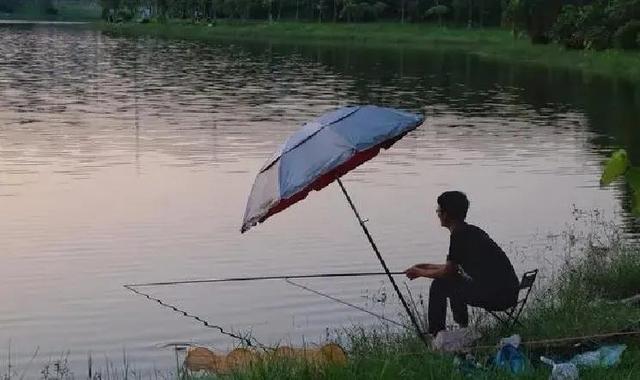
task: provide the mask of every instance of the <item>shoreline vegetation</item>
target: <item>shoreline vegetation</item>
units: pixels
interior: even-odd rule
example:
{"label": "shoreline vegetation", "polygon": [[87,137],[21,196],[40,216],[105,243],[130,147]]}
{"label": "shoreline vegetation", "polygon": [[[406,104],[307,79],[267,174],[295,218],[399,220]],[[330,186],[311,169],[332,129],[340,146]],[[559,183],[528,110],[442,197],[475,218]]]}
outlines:
{"label": "shoreline vegetation", "polygon": [[164,23],[106,23],[102,22],[94,24],[100,30],[117,35],[134,37],[141,36],[150,36],[159,38],[210,41],[218,40],[259,41],[323,44],[342,44],[374,47],[457,50],[495,61],[581,71],[586,75],[598,75],[640,83],[640,52],[611,49],[599,51],[591,50],[568,50],[557,44],[535,45],[524,38],[514,38],[512,31],[496,28],[470,29],[458,27],[442,27],[431,24],[361,23],[266,22],[256,21],[222,21],[198,24],[176,21]]}

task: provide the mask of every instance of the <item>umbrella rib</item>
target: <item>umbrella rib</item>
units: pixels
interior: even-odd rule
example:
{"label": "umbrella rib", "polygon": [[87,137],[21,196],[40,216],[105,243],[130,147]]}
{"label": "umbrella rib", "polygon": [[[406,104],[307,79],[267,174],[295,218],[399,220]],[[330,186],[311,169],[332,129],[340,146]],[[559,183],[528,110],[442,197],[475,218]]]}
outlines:
{"label": "umbrella rib", "polygon": [[295,145],[286,150],[283,148],[278,157],[272,159],[272,162],[271,162],[260,170],[261,173],[267,170],[272,166],[278,161],[280,160],[283,155],[297,148],[319,133],[319,132],[332,125],[350,116],[360,109],[362,106],[356,106],[352,111],[347,113],[339,118],[331,121],[330,123],[322,124],[318,129]]}

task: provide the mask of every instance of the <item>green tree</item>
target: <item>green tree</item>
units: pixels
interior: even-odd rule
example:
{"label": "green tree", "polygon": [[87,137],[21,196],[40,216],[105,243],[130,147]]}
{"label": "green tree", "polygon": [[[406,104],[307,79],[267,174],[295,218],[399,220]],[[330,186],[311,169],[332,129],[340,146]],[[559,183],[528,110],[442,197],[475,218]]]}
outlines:
{"label": "green tree", "polygon": [[609,185],[616,180],[620,178],[624,179],[631,192],[632,198],[632,213],[635,215],[640,216],[640,167],[636,167],[632,166],[626,151],[624,149],[620,149],[612,154],[610,158],[607,161],[603,170],[600,181],[601,186],[605,186]]}

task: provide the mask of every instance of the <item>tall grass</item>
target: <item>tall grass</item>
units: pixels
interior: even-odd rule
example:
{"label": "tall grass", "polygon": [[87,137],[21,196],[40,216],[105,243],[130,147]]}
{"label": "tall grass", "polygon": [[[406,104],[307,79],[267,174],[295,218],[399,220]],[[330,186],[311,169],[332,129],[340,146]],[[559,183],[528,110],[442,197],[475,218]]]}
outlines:
{"label": "tall grass", "polygon": [[[532,299],[522,320],[523,325],[516,330],[525,338],[538,339],[560,337],[581,336],[634,329],[640,331],[640,307],[634,307],[615,301],[640,293],[640,250],[637,246],[622,245],[608,248],[589,248],[581,258],[567,262],[552,281]],[[489,328],[486,335],[495,339],[497,335],[510,332],[494,328]]]}
{"label": "tall grass", "polygon": [[[217,379],[252,380],[281,379],[287,380],[324,379],[344,380],[361,379],[386,379],[390,380],[401,379],[439,380],[450,379],[493,379],[497,380],[518,379],[527,379],[548,380],[550,372],[550,368],[540,365],[533,366],[528,372],[516,376],[501,370],[489,367],[475,371],[472,377],[465,376],[454,364],[455,359],[453,355],[426,353],[423,349],[422,353],[387,352],[384,356],[377,356],[371,353],[364,356],[351,356],[349,364],[343,367],[331,366],[316,368],[302,362],[284,361],[261,362],[255,365],[248,370],[224,376],[218,376],[202,374],[192,374],[187,378],[193,380],[212,380]],[[640,350],[634,347],[629,349],[623,354],[621,363],[614,368],[581,370],[580,375],[583,380],[623,379],[635,380],[640,370]]]}

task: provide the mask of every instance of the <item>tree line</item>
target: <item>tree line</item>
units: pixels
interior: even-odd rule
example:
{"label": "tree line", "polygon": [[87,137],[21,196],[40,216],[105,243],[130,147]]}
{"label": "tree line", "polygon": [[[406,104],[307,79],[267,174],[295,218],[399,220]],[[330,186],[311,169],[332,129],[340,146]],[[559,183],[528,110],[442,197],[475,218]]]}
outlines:
{"label": "tree line", "polygon": [[528,34],[534,43],[558,42],[569,48],[580,49],[603,49],[615,46],[626,49],[636,49],[640,47],[640,0],[100,0],[103,10],[103,17],[111,21],[129,21],[135,19],[144,22],[151,20],[164,21],[170,19],[181,19],[195,22],[214,21],[219,18],[245,20],[267,20],[273,22],[284,20],[293,20],[323,22],[363,22],[383,20],[404,23],[432,23],[473,27],[500,27],[509,28],[516,34]]}
{"label": "tree line", "polygon": [[640,49],[640,0],[597,0],[586,4],[568,4],[562,7],[561,11],[548,33],[551,39],[563,44],[566,48],[579,49],[589,49],[600,50],[612,47],[627,49]]}
{"label": "tree line", "polygon": [[327,22],[362,22],[382,20],[395,20],[399,22],[422,22],[426,21],[447,22],[477,26],[500,26],[502,12],[505,0],[101,0],[103,9],[121,10],[120,17],[135,17],[131,14],[142,11],[158,18],[177,18],[197,21],[205,19],[212,20],[219,18],[238,19],[258,19],[274,21],[283,20],[297,20]]}
{"label": "tree line", "polygon": [[[147,21],[163,22],[170,19],[179,19],[194,22],[213,22],[218,19],[279,21],[286,20],[325,22],[349,22],[394,21],[401,23],[428,23],[472,27],[501,27],[511,29],[515,35],[527,34],[534,43],[558,42],[571,49],[591,49],[598,50],[614,47],[625,49],[640,49],[640,0],[99,0],[103,18],[110,22]],[[0,12],[12,12],[25,6],[40,10],[45,14],[55,15],[60,0],[0,0]]]}

